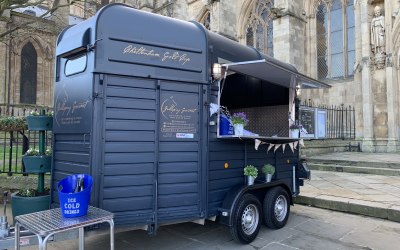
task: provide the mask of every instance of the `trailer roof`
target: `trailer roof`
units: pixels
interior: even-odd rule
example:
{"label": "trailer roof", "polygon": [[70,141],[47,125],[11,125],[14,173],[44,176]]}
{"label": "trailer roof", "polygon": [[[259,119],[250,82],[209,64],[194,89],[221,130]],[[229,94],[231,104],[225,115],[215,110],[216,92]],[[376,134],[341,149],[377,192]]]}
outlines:
{"label": "trailer roof", "polygon": [[221,65],[228,71],[231,71],[242,74],[250,76],[285,87],[290,88],[295,88],[299,82],[302,89],[325,88],[332,87],[325,83],[324,83],[300,73],[293,67],[293,70],[288,67],[285,67],[279,64],[275,63],[273,58],[266,58],[261,60],[247,61],[225,64]]}

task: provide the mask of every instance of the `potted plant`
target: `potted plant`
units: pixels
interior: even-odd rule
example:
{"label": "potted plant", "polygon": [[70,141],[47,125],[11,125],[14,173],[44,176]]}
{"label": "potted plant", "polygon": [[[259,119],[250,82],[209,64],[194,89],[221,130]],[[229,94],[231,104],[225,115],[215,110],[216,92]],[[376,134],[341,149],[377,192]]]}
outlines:
{"label": "potted plant", "polygon": [[1,116],[0,119],[0,131],[19,131],[26,130],[27,128],[26,118],[25,117],[5,116]]}
{"label": "potted plant", "polygon": [[[11,197],[12,209],[13,217],[24,214],[36,212],[49,209],[50,205],[50,200],[49,189],[44,187],[45,173],[51,171],[51,158],[50,154],[51,150],[46,150],[45,141],[45,130],[50,130],[52,127],[52,113],[46,115],[43,109],[38,116],[36,112],[31,112],[30,116],[27,117],[28,127],[29,130],[39,130],[39,145],[38,150],[32,149],[28,150],[23,159],[24,165],[26,165],[25,173],[34,173],[38,175],[37,189],[30,189],[26,188],[12,194]],[[28,119],[29,117],[33,117],[33,119]]]}
{"label": "potted plant", "polygon": [[302,126],[299,125],[294,123],[289,127],[291,134],[291,138],[299,138],[300,127]]}
{"label": "potted plant", "polygon": [[234,113],[231,119],[232,122],[234,127],[235,135],[239,136],[243,135],[243,131],[245,126],[247,125],[249,121],[247,118],[245,113],[243,112],[237,112],[239,113]]}
{"label": "potted plant", "polygon": [[52,129],[53,121],[53,112],[47,112],[47,114],[46,114],[43,109],[42,112],[35,111],[31,111],[29,116],[26,117],[27,122],[28,124],[28,128],[29,130],[40,131],[50,130]]}
{"label": "potted plant", "polygon": [[255,166],[251,165],[247,165],[244,169],[244,175],[247,176],[247,183],[248,185],[252,185],[254,184],[254,180],[257,178],[258,174],[258,170]]}
{"label": "potted plant", "polygon": [[45,173],[50,171],[51,169],[51,150],[47,149],[43,155],[40,155],[39,151],[40,150],[31,148],[23,155],[22,159],[25,167],[25,172],[30,173]]}
{"label": "potted plant", "polygon": [[265,164],[262,168],[262,172],[265,174],[265,178],[266,182],[270,182],[275,172],[275,167],[273,165],[269,164]]}

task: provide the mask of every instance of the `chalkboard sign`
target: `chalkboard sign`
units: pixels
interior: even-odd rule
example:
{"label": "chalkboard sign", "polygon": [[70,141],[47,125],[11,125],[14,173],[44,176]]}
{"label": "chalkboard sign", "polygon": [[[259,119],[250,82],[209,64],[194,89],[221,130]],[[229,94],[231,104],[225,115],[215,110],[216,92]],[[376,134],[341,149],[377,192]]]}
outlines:
{"label": "chalkboard sign", "polygon": [[315,110],[305,109],[300,109],[300,123],[307,132],[308,135],[310,135],[314,136],[315,132]]}

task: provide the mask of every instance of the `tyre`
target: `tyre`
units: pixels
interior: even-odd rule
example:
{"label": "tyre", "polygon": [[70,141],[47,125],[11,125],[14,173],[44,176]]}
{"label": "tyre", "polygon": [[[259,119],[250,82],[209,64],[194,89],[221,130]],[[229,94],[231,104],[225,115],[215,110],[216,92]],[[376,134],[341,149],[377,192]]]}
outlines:
{"label": "tyre", "polygon": [[232,217],[233,221],[230,231],[234,240],[243,243],[249,243],[253,241],[256,237],[259,231],[261,223],[261,204],[259,200],[253,195],[249,194],[244,194],[238,201],[234,208]]}
{"label": "tyre", "polygon": [[264,222],[267,227],[273,229],[279,229],[284,227],[289,217],[290,210],[289,197],[288,193],[284,188],[280,187],[274,187],[267,192],[265,196],[263,204],[263,208]]}

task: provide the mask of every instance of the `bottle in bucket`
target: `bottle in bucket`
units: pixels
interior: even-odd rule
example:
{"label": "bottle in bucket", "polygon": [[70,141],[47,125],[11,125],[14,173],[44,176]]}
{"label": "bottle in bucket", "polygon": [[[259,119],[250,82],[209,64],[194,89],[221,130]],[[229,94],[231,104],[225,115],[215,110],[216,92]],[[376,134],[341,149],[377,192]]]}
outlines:
{"label": "bottle in bucket", "polygon": [[93,179],[90,175],[82,174],[78,174],[69,176],[61,180],[58,184],[58,192],[60,203],[61,212],[64,217],[77,217],[82,216],[87,214],[88,206],[89,205]]}

